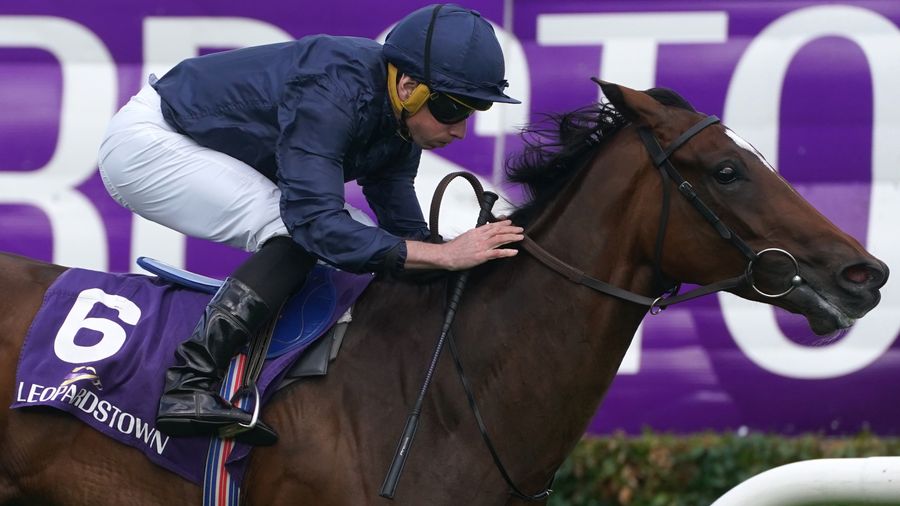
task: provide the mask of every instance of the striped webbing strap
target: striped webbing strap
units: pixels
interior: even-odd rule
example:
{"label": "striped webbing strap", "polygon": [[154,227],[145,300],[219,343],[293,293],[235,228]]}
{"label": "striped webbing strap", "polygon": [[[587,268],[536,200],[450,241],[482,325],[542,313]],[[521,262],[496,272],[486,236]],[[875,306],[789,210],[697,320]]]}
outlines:
{"label": "striped webbing strap", "polygon": [[[232,479],[225,466],[229,456],[234,446],[234,440],[212,437],[210,443],[204,474],[203,501],[203,506],[238,506],[240,499],[240,488],[238,483]],[[220,395],[227,399],[231,399],[240,388],[246,371],[248,359],[245,354],[239,354],[232,360],[222,384]],[[244,410],[248,409],[251,402],[250,396],[245,396],[235,405]]]}

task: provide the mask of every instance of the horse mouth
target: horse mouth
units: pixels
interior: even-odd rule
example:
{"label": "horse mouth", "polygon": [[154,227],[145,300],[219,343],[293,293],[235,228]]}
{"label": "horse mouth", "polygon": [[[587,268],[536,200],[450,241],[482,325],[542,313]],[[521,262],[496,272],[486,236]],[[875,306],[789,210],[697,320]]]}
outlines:
{"label": "horse mouth", "polygon": [[837,302],[831,299],[826,293],[822,292],[807,284],[803,284],[795,289],[787,298],[791,302],[796,305],[800,313],[805,316],[813,332],[818,335],[824,336],[850,327],[871,308],[874,304],[864,310],[859,314],[852,315]]}

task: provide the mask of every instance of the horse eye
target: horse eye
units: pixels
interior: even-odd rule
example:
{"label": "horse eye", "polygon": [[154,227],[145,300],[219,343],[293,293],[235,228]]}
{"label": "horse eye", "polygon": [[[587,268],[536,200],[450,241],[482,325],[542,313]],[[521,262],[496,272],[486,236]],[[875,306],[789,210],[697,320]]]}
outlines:
{"label": "horse eye", "polygon": [[717,181],[721,184],[728,184],[733,182],[738,179],[738,173],[733,167],[725,166],[716,171],[714,176]]}

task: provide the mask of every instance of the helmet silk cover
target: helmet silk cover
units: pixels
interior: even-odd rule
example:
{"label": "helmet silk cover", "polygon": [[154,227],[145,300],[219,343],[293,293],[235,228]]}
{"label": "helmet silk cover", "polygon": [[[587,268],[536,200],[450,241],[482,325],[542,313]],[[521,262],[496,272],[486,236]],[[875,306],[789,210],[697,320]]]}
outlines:
{"label": "helmet silk cover", "polygon": [[401,20],[387,36],[383,49],[385,57],[403,73],[421,80],[432,90],[491,102],[520,103],[502,92],[508,85],[504,78],[505,68],[502,50],[491,25],[478,12],[450,4],[438,6],[430,6],[417,10]]}

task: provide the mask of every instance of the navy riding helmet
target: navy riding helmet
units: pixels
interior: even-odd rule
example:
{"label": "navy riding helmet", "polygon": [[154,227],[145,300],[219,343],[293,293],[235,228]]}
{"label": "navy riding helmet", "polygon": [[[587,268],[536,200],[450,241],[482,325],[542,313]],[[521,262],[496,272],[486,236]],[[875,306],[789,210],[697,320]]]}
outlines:
{"label": "navy riding helmet", "polygon": [[434,92],[441,92],[485,102],[521,103],[503,93],[508,84],[504,78],[505,68],[503,54],[492,27],[478,12],[450,4],[427,6],[410,14],[400,21],[387,36],[383,49],[385,57],[402,72],[420,80]]}

